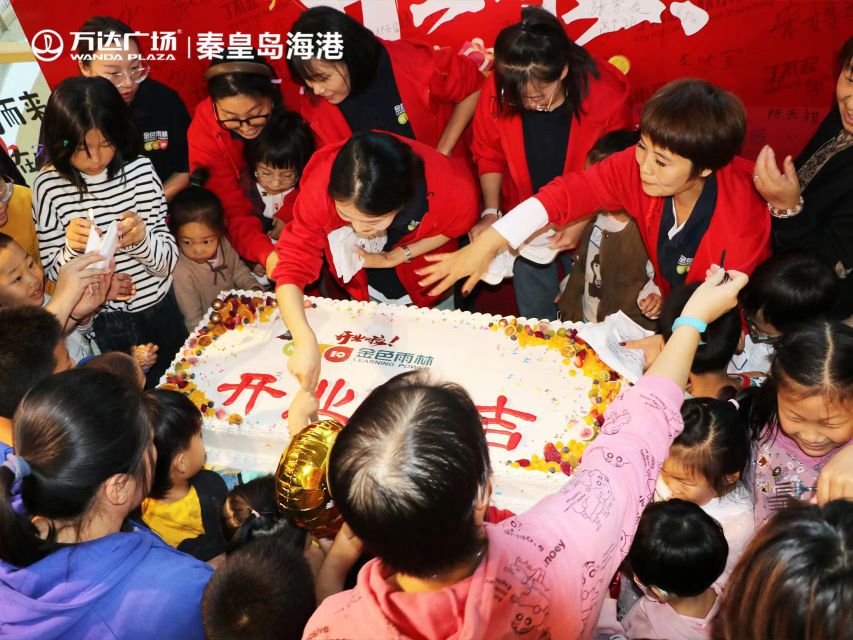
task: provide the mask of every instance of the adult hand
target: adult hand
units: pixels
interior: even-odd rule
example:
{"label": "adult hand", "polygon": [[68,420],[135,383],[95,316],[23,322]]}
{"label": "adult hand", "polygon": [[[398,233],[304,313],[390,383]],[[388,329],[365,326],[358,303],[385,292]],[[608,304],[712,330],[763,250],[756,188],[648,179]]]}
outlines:
{"label": "adult hand", "polygon": [[818,504],[822,506],[830,501],[840,499],[853,500],[853,443],[848,443],[831,458],[822,469],[818,477],[816,497]]}
{"label": "adult hand", "polygon": [[783,172],[779,171],[774,151],[769,145],[764,145],[756,160],[754,172],[755,185],[762,197],[774,208],[782,210],[795,208],[799,202],[801,195],[801,189],[792,158],[789,154],[783,161]]}
{"label": "adult hand", "polygon": [[285,222],[278,218],[274,217],[272,221],[272,227],[269,233],[270,238],[275,241],[278,240],[282,231],[286,227]]}
{"label": "adult hand", "polygon": [[97,283],[85,287],[82,295],[70,315],[79,321],[88,318],[98,310],[105,303],[112,279],[115,275],[110,272],[102,275]]}
{"label": "adult hand", "polygon": [[423,278],[418,282],[419,286],[426,287],[435,284],[428,295],[438,296],[451,287],[455,282],[464,277],[468,276],[462,288],[463,295],[468,295],[476,284],[487,271],[492,260],[507,243],[505,239],[496,231],[490,228],[484,232],[471,244],[453,253],[425,255],[425,260],[434,263],[415,272]]}
{"label": "adult hand", "polygon": [[295,395],[288,409],[288,429],[291,436],[295,436],[300,432],[309,424],[318,418],[319,403],[315,394],[300,388]]}
{"label": "adult hand", "polygon": [[375,253],[366,252],[360,245],[355,247],[356,252],[364,261],[364,268],[393,268],[405,262],[405,255],[401,248],[395,248],[390,251]]}
{"label": "adult hand", "polygon": [[111,279],[109,290],[106,296],[106,300],[115,301],[126,301],[132,298],[136,292],[136,288],[131,275],[124,273],[114,273]]}
{"label": "adult hand", "polygon": [[469,230],[468,235],[470,241],[472,242],[482,233],[489,228],[498,220],[498,216],[495,214],[487,214],[489,215],[482,216],[480,220]]}
{"label": "adult hand", "polygon": [[662,298],[659,294],[651,293],[639,301],[638,305],[644,316],[651,319],[657,319],[660,315],[662,308]]}
{"label": "adult hand", "polygon": [[[717,265],[713,265],[706,273],[706,279],[696,290],[686,304],[681,314],[682,316],[695,318],[706,323],[712,322],[737,305],[737,293],[748,283],[748,276],[743,273],[731,270],[725,271]],[[723,282],[725,275],[728,275],[728,282]]]}
{"label": "adult hand", "polygon": [[302,390],[313,395],[319,382],[320,370],[320,352],[316,338],[312,333],[310,338],[295,341],[293,352],[288,361],[288,370],[298,381]]}
{"label": "adult hand", "polygon": [[552,238],[550,248],[554,250],[566,250],[573,249],[577,247],[581,236],[589,220],[589,216],[581,219],[574,221],[562,227],[560,227]]}
{"label": "adult hand", "polygon": [[146,229],[145,224],[141,217],[135,213],[130,211],[126,211],[119,216],[118,230],[119,238],[119,247],[123,249],[141,243],[145,236]]}
{"label": "adult hand", "polygon": [[625,342],[622,346],[627,349],[639,349],[643,351],[644,361],[644,371],[648,369],[664,348],[665,342],[662,335],[657,334],[644,338]]}
{"label": "adult hand", "polygon": [[[66,228],[66,244],[74,251],[80,252],[85,251],[87,245],[90,232],[93,223],[86,217],[72,218]],[[101,234],[99,228],[97,233]]]}

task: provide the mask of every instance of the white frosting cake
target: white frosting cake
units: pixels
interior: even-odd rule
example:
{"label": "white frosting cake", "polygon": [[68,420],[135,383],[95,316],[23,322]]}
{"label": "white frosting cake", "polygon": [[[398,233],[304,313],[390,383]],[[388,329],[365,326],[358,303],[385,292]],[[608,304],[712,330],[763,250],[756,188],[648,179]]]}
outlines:
{"label": "white frosting cake", "polygon": [[[494,473],[494,502],[501,508],[523,511],[565,481],[578,461],[587,442],[596,436],[606,405],[617,395],[621,381],[576,334],[571,324],[526,321],[480,314],[312,298],[314,306],[305,312],[323,350],[321,382],[317,392],[322,416],[345,420],[373,388],[403,371],[426,369],[434,379],[460,383],[470,394],[482,415]],[[286,422],[287,406],[299,387],[286,368],[293,345],[271,295],[247,291],[224,293],[186,343],[163,380],[163,386],[180,390],[195,402],[204,415],[204,437],[210,463],[254,471],[273,472],[289,440]]]}

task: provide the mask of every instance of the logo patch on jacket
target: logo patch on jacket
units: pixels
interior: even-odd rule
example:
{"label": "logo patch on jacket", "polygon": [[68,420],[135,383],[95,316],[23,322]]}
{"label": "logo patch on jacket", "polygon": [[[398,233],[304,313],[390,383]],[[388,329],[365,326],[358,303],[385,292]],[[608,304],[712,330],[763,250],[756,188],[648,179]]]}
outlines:
{"label": "logo patch on jacket", "polygon": [[678,259],[676,268],[676,272],[680,275],[683,275],[689,272],[690,267],[693,261],[693,258],[686,257],[682,255]]}

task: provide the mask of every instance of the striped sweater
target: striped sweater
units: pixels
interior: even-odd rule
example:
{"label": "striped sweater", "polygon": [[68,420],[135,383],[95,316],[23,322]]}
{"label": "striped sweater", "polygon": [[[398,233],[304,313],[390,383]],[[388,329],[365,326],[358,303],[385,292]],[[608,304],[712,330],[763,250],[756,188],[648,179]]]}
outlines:
{"label": "striped sweater", "polygon": [[105,309],[111,311],[139,312],[155,305],[167,294],[172,282],[172,273],[178,258],[177,246],[166,225],[166,205],[161,182],[157,176],[149,159],[141,156],[123,166],[123,172],[109,180],[105,171],[97,176],[84,176],[88,191],[81,194],[77,188],[48,165],[37,175],[33,189],[33,216],[38,235],[41,259],[46,275],[54,281],[61,266],[79,253],[70,249],[66,242],[66,227],[73,218],[88,217],[90,210],[99,228],[105,232],[112,221],[117,220],[123,212],[132,211],[141,217],[147,227],[145,237],[141,243],[116,251],[116,271],[131,275],[138,292],[127,302],[107,301]]}

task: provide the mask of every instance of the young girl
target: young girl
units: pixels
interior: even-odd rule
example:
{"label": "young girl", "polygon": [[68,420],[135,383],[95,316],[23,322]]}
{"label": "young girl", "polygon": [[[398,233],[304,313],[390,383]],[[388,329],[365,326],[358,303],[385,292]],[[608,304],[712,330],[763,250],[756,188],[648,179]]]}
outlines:
{"label": "young girl", "polygon": [[180,255],[173,275],[175,296],[187,330],[193,331],[215,298],[223,291],[231,289],[260,289],[259,285],[225,236],[226,230],[222,205],[216,195],[202,186],[208,177],[205,169],[196,169],[191,176],[191,186],[177,194],[169,204],[169,228],[174,235],[180,250]]}
{"label": "young girl", "polygon": [[725,401],[708,398],[698,398],[685,401],[681,410],[685,430],[675,439],[661,470],[656,489],[656,499],[663,500],[677,498],[695,503],[722,525],[729,549],[725,570],[716,582],[722,587],[754,531],[753,507],[751,498],[745,484],[745,475],[749,461],[750,449],[746,424],[733,401]]}
{"label": "young girl", "polygon": [[293,208],[299,192],[299,180],[305,167],[315,150],[313,137],[308,126],[298,113],[292,112],[275,112],[259,135],[245,144],[247,169],[255,180],[255,192],[263,201],[262,211],[264,226],[274,241],[278,239],[283,228],[293,218]]}
{"label": "young girl", "polygon": [[204,588],[212,573],[210,566],[173,549],[146,529],[136,527],[126,519],[149,491],[155,454],[152,442],[153,407],[138,389],[105,372],[77,369],[46,378],[28,393],[15,417],[15,453],[0,466],[0,616],[4,636],[26,639],[47,638],[203,638],[200,604]]}
{"label": "young girl", "polygon": [[730,271],[731,281],[723,283],[723,272],[715,271],[683,310],[685,318],[646,376],[608,408],[602,432],[584,453],[583,461],[563,489],[545,497],[530,510],[500,524],[484,524],[483,517],[489,502],[489,455],[480,417],[469,395],[456,385],[432,383],[418,371],[398,376],[375,389],[357,409],[335,443],[329,464],[329,485],[344,518],[369,552],[378,556],[363,567],[354,590],[326,598],[309,622],[304,634],[316,640],[345,637],[355,640],[383,637],[391,627],[401,637],[556,638],[591,638],[610,580],[628,550],[643,509],[651,499],[660,464],[683,425],[679,410],[690,364],[700,337],[699,328],[736,304],[737,292],[747,280],[744,274]]}
{"label": "young girl", "polygon": [[[843,450],[849,450],[853,431],[853,328],[839,322],[817,321],[808,326],[786,333],[777,344],[768,380],[763,386],[752,415],[757,430],[753,453],[754,463],[753,493],[756,525],[761,526],[772,516],[771,499],[780,496],[779,487],[784,482],[783,495],[791,493],[788,483],[799,482],[806,487],[816,487],[829,461]],[[805,500],[814,496],[814,492],[806,491],[801,497]]]}
{"label": "young girl", "polygon": [[224,481],[217,473],[203,469],[206,453],[201,434],[201,415],[193,403],[184,395],[176,391],[157,389],[148,393],[157,405],[154,432],[154,443],[157,450],[157,458],[152,488],[147,498],[141,503],[142,520],[170,545],[203,561],[209,561],[224,553],[225,543],[219,520],[219,510],[228,492]]}
{"label": "young girl", "polygon": [[177,260],[177,247],[165,224],[166,205],[160,181],[147,158],[139,155],[139,145],[129,109],[114,86],[103,78],[74,77],[64,80],[54,89],[46,108],[44,126],[48,164],[39,173],[33,188],[33,210],[39,236],[41,259],[48,277],[54,279],[62,265],[83,252],[93,225],[103,234],[114,221],[118,224],[119,240],[115,256],[115,271],[130,275],[136,288],[135,296],[123,301],[108,301],[94,319],[96,340],[102,351],[128,351],[135,344],[152,342],[158,346],[155,364],[148,373],[148,384],[153,385],[161,376],[187,336],[171,286],[171,273]]}

